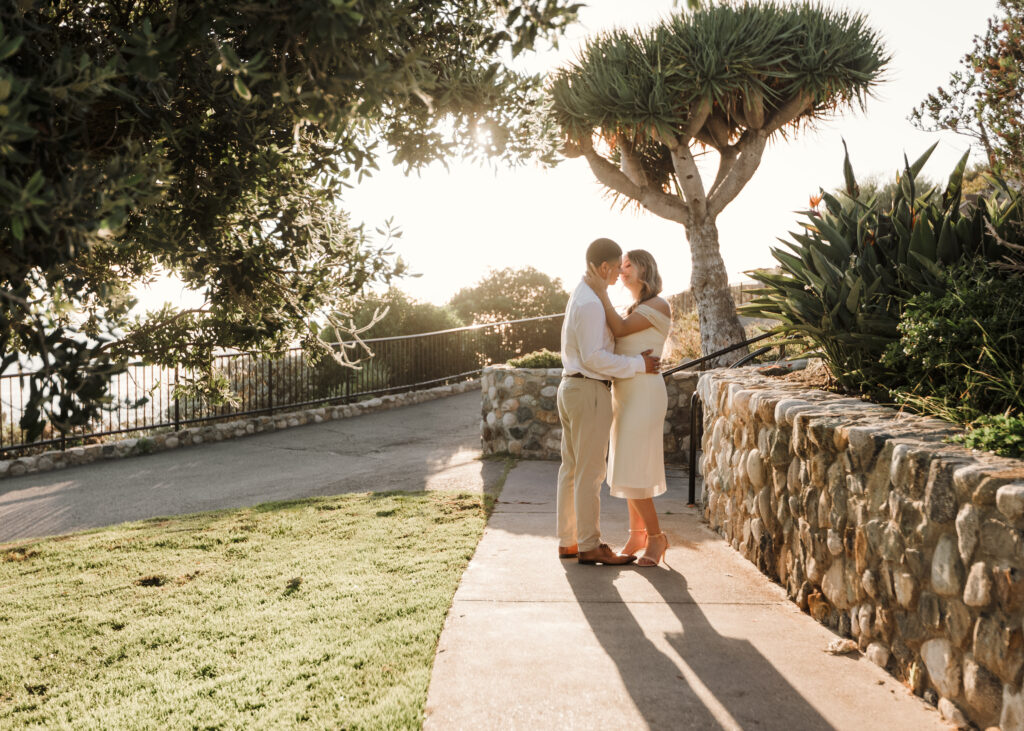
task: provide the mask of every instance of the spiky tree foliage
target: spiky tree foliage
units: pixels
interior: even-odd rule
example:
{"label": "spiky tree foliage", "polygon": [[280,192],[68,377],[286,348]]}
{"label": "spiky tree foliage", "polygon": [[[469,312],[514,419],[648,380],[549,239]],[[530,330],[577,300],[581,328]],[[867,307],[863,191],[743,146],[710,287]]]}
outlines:
{"label": "spiky tree foliage", "polygon": [[[566,140],[565,155],[585,157],[598,180],[615,193],[633,200],[657,215],[684,224],[692,253],[692,289],[696,300],[705,355],[744,338],[728,288],[728,278],[719,248],[717,217],[755,173],[768,140],[855,104],[863,105],[889,59],[879,37],[862,16],[806,2],[792,5],[749,3],[712,5],[692,13],[681,13],[648,30],[609,32],[590,41],[577,62],[555,73],[549,87],[555,115]],[[717,151],[721,159],[715,179],[706,185],[693,156],[705,147]]]}

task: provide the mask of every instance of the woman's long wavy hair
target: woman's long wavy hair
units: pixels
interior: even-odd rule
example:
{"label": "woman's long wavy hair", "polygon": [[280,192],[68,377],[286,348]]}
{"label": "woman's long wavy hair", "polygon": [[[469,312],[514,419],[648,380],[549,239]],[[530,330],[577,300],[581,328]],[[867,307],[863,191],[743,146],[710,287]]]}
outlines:
{"label": "woman's long wavy hair", "polygon": [[661,293],[662,289],[662,279],[659,273],[655,259],[648,251],[640,249],[627,251],[626,255],[632,265],[636,269],[641,286],[640,292],[636,301],[631,304],[627,310],[627,315],[633,312],[643,302]]}

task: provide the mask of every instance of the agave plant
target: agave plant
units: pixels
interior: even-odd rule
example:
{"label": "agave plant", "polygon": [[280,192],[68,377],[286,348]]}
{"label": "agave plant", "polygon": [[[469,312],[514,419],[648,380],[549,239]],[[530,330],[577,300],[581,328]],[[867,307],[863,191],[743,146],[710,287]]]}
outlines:
{"label": "agave plant", "polygon": [[994,177],[995,193],[968,206],[962,205],[962,182],[968,154],[963,155],[941,193],[937,188],[919,189],[918,175],[934,150],[934,145],[912,164],[906,160],[890,205],[883,209],[874,195],[863,200],[847,153],[844,157],[845,190],[834,194],[821,192],[824,211],[806,210],[801,232],[790,234],[791,241],[781,241],[789,250],[776,248],[771,251],[783,272],[754,271],[749,274],[763,285],[752,302],[740,309],[743,314],[777,319],[776,333],[805,340],[810,354],[824,358],[841,388],[885,397],[900,374],[886,373],[882,358],[888,344],[900,338],[898,327],[905,303],[920,292],[942,293],[944,286],[943,270],[976,258],[995,263],[1009,254],[1003,236],[1020,227],[1023,218],[1021,194]]}

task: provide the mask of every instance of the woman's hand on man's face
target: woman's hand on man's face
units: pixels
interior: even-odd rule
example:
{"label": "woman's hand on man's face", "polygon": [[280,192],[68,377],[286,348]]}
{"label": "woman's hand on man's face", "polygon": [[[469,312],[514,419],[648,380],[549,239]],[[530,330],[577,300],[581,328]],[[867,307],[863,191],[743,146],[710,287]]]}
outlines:
{"label": "woman's hand on man's face", "polygon": [[588,271],[584,276],[584,280],[587,285],[598,294],[606,291],[608,286],[608,282],[606,277],[602,277],[599,272],[597,267],[593,263],[588,263]]}

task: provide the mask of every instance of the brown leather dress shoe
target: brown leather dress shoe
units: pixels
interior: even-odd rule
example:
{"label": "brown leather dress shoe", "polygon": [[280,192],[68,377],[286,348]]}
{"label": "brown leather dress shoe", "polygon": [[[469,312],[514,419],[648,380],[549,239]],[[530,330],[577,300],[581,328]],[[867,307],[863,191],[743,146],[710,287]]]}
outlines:
{"label": "brown leather dress shoe", "polygon": [[581,551],[578,555],[578,563],[582,564],[623,565],[631,563],[636,560],[636,555],[623,555],[615,553],[608,545],[602,543],[597,548],[587,551]]}
{"label": "brown leather dress shoe", "polygon": [[560,559],[568,559],[577,558],[578,554],[578,548],[577,544],[572,544],[574,545],[564,547],[559,545],[558,550],[558,555]]}

